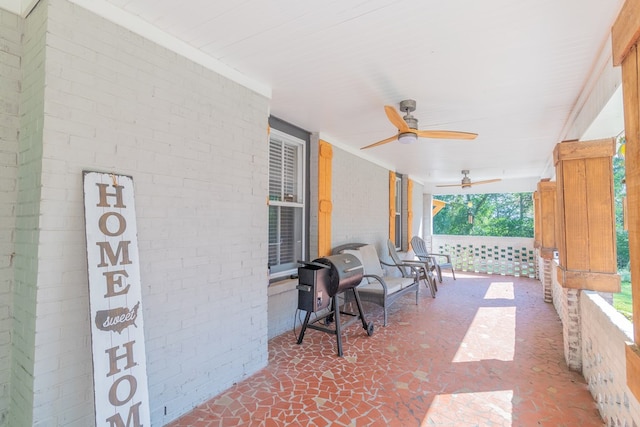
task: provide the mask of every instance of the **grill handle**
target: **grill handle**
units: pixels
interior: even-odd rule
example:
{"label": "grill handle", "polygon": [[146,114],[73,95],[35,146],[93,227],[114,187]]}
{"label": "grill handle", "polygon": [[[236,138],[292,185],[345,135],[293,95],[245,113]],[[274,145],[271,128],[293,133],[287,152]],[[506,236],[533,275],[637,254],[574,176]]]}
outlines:
{"label": "grill handle", "polygon": [[314,266],[319,267],[330,269],[331,268],[330,266],[325,264],[312,261],[306,261],[298,260],[297,262],[300,264],[306,265],[310,265]]}
{"label": "grill handle", "polygon": [[343,270],[343,272],[347,273],[358,270],[363,269],[363,265],[359,265],[349,268]]}

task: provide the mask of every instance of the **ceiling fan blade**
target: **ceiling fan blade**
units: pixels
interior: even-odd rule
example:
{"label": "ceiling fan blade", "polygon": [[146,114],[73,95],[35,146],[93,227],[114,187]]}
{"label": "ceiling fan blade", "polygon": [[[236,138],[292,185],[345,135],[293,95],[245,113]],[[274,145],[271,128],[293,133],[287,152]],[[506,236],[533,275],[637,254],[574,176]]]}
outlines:
{"label": "ceiling fan blade", "polygon": [[381,145],[397,140],[398,136],[399,135],[395,135],[391,137],[390,137],[372,144],[359,148],[362,149],[366,149]]}
{"label": "ceiling fan blade", "polygon": [[487,180],[477,181],[472,182],[472,185],[481,184],[486,184],[501,181],[501,179],[491,179]]}
{"label": "ceiling fan blade", "polygon": [[470,187],[477,184],[486,184],[501,181],[501,179],[488,179],[490,180],[472,181],[471,183],[467,184],[460,183],[458,184],[437,184],[436,187]]}
{"label": "ceiling fan blade", "polygon": [[466,132],[451,131],[441,130],[418,130],[416,132],[419,137],[429,138],[444,139],[458,139],[471,140],[476,138],[478,134]]}
{"label": "ceiling fan blade", "polygon": [[393,106],[386,105],[384,108],[387,116],[392,123],[396,126],[400,133],[406,132],[410,129],[408,125],[398,112]]}
{"label": "ceiling fan blade", "polygon": [[459,184],[461,183],[457,184],[437,184],[436,187],[459,187],[463,186],[463,184]]}

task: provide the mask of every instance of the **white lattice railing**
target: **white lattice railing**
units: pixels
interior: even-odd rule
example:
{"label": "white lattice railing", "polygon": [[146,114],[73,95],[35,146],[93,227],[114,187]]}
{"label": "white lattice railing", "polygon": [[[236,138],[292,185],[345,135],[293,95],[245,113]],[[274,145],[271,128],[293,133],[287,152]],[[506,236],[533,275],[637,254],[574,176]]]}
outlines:
{"label": "white lattice railing", "polygon": [[481,273],[507,275],[509,276],[539,278],[538,271],[537,259],[533,245],[533,238],[488,237],[482,236],[468,236],[434,235],[424,239],[431,248],[432,252],[449,254],[456,270]]}

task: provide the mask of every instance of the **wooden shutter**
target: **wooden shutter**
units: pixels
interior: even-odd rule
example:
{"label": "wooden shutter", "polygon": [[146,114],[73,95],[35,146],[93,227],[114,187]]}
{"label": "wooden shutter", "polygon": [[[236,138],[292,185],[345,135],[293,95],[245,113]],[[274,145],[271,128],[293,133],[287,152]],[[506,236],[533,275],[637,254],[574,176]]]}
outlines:
{"label": "wooden shutter", "polygon": [[318,255],[321,257],[331,255],[331,227],[332,205],[331,197],[332,189],[332,161],[333,153],[332,146],[327,142],[320,140],[319,144],[318,171]]}

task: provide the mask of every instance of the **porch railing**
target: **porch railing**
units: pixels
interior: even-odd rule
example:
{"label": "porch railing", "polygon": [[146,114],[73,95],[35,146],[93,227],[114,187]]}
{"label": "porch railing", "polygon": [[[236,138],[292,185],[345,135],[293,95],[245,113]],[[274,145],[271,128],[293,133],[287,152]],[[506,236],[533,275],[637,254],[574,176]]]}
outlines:
{"label": "porch railing", "polygon": [[508,276],[538,278],[539,274],[536,254],[533,245],[533,238],[508,237],[468,236],[440,235],[434,235],[425,237],[426,245],[430,245],[432,252],[450,254],[456,271],[493,274],[498,274]]}

